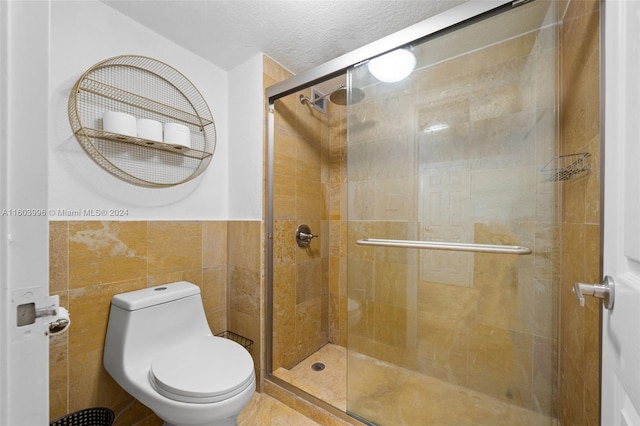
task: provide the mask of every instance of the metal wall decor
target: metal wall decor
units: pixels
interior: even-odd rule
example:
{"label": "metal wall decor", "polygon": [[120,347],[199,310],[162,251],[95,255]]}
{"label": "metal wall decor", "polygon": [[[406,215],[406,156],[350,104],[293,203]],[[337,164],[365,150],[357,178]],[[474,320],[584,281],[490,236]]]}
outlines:
{"label": "metal wall decor", "polygon": [[[94,65],[81,76],[71,91],[68,104],[68,112],[70,124],[76,138],[92,159],[105,170],[127,182],[144,187],[169,187],[189,181],[202,174],[211,161],[216,145],[216,128],[210,109],[199,91],[185,76],[167,64],[148,57],[125,55],[106,59]],[[176,127],[186,132],[186,142],[177,143],[167,140],[167,131],[163,140],[161,135],[151,138],[135,131],[122,133],[104,128],[103,116],[114,113],[123,113],[152,124]]]}

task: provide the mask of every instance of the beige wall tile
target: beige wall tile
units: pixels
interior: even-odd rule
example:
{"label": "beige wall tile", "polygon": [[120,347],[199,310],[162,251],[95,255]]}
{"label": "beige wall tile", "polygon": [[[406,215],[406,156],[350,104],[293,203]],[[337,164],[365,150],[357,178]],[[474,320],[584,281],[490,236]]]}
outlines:
{"label": "beige wall tile", "polygon": [[[560,381],[561,379],[559,398],[559,421],[565,424],[585,425],[584,398],[584,384],[582,376],[579,369],[571,359],[566,352],[560,355]],[[566,351],[561,346],[561,351]]]}
{"label": "beige wall tile", "polygon": [[[317,332],[312,335],[302,331],[316,328],[322,330],[322,341],[326,342],[329,324],[330,298],[328,289],[329,277],[330,226],[326,221],[329,216],[329,182],[334,178],[331,173],[331,155],[329,151],[332,141],[332,134],[328,125],[330,117],[299,101],[299,95],[311,96],[310,88],[278,100],[275,104],[274,190],[274,233],[273,237],[274,257],[274,334],[273,338],[274,368],[293,365],[318,348]],[[302,223],[309,225],[313,234],[319,235],[319,240],[314,239],[307,249],[298,248],[295,241],[295,229]],[[277,70],[277,64],[269,63],[265,75],[285,78],[288,74]],[[338,205],[336,212],[341,211]]]}
{"label": "beige wall tile", "polygon": [[323,323],[322,319],[323,313],[320,297],[302,302],[296,305],[296,321],[295,340],[302,351],[298,355],[300,360],[305,358],[313,353],[326,343],[327,339],[327,330],[323,328]]}
{"label": "beige wall tile", "polygon": [[274,266],[273,317],[273,371],[283,366],[288,368],[297,363],[297,354],[299,350],[295,344],[291,345],[294,339],[296,327],[296,269],[295,265]]}
{"label": "beige wall tile", "polygon": [[49,293],[54,293],[64,291],[68,289],[68,266],[69,258],[68,233],[69,223],[65,221],[53,221],[49,223],[49,231],[50,235],[49,242],[49,269],[50,273],[49,282]]}
{"label": "beige wall tile", "polygon": [[69,288],[80,288],[97,284],[133,279],[147,276],[147,226],[145,222],[69,222]]}
{"label": "beige wall tile", "polygon": [[253,271],[238,267],[231,267],[229,271],[229,307],[231,311],[244,313],[255,318],[260,318],[260,287],[259,272]]}
{"label": "beige wall tile", "polygon": [[202,260],[202,268],[208,268],[226,266],[227,258],[227,221],[208,221],[202,223],[202,229],[203,233],[202,240],[203,245],[202,250],[203,259]]}
{"label": "beige wall tile", "polygon": [[318,298],[321,296],[322,292],[327,290],[328,280],[323,279],[323,263],[320,258],[297,263],[296,268],[296,303],[299,304],[314,298]]}
{"label": "beige wall tile", "polygon": [[250,349],[250,353],[253,359],[256,370],[256,373],[260,378],[261,372],[262,342],[260,336],[261,324],[259,318],[253,317],[241,312],[231,310],[229,314],[229,330],[239,335],[247,338],[253,341],[253,344]]}
{"label": "beige wall tile", "polygon": [[228,307],[227,298],[227,270],[226,265],[214,268],[210,268],[203,270],[202,298],[210,328],[214,334],[219,333],[228,329],[227,320],[227,313]]}
{"label": "beige wall tile", "polygon": [[[55,336],[50,336],[49,341],[49,419],[55,419],[68,413],[69,367],[69,331]],[[68,307],[69,303],[67,293],[60,294],[60,306]]]}
{"label": "beige wall tile", "polygon": [[73,324],[69,331],[69,344],[73,352],[87,352],[103,349],[112,297],[117,294],[141,289],[146,287],[146,279],[140,278],[135,280],[123,281],[71,290],[69,294],[69,311],[73,319]]}
{"label": "beige wall tile", "polygon": [[291,265],[295,264],[298,247],[295,239],[296,231],[298,224],[293,220],[275,220],[273,226],[273,260],[274,266],[287,265]]}
{"label": "beige wall tile", "polygon": [[598,334],[599,314],[596,300],[587,300],[587,306],[580,308],[571,291],[574,282],[597,282],[601,276],[600,265],[601,244],[600,239],[600,147],[599,50],[599,2],[594,0],[584,1],[569,1],[560,31],[561,49],[560,59],[562,72],[560,85],[563,89],[561,101],[561,152],[565,154],[589,152],[592,167],[590,172],[563,183],[563,187],[562,270],[560,294],[560,353],[559,419],[562,424],[598,424],[599,414],[599,389],[596,371],[600,371],[598,358],[595,354],[600,343]]}
{"label": "beige wall tile", "polygon": [[202,279],[202,269],[193,269],[186,271],[180,271],[170,272],[152,275],[147,276],[147,286],[151,287],[171,283],[179,281],[187,281],[197,285],[201,287]]}
{"label": "beige wall tile", "polygon": [[228,231],[229,235],[228,242],[228,265],[235,266],[243,268],[256,272],[260,271],[260,222],[240,221],[233,221],[228,223]]}
{"label": "beige wall tile", "polygon": [[[132,398],[114,382],[102,366],[102,355],[111,299],[114,294],[181,280],[193,282],[201,287],[206,314],[212,330],[217,332],[227,329],[227,222],[56,222],[51,227],[50,238],[52,253],[63,253],[68,246],[69,277],[65,275],[67,263],[61,254],[51,262],[51,277],[61,298],[61,305],[68,307],[74,321],[68,332],[51,338],[50,363],[52,372],[49,384],[53,390],[50,397],[51,419],[78,409],[96,406],[106,406],[115,410],[127,405]],[[118,424],[158,424],[158,419],[145,408],[138,410],[133,406]],[[249,320],[251,337],[256,340],[259,354],[259,335],[260,317]],[[247,321],[239,321],[241,332],[246,327]],[[260,357],[254,354],[258,373]],[[251,300],[250,307],[255,310],[256,303]],[[259,249],[255,248],[255,257],[259,258]],[[204,268],[204,262],[215,266]],[[252,225],[259,231],[260,223]],[[249,229],[241,227],[239,233]]]}
{"label": "beige wall tile", "polygon": [[268,56],[264,55],[263,58],[263,72],[265,77],[269,77],[279,82],[283,80],[292,76],[293,74],[285,68]]}
{"label": "beige wall tile", "polygon": [[203,235],[202,224],[198,222],[149,222],[148,227],[149,231],[148,240],[148,275],[155,275],[191,269],[202,268],[202,241]]}
{"label": "beige wall tile", "polygon": [[277,142],[274,146],[274,163],[273,168],[275,174],[290,177],[295,177],[298,165],[297,163],[296,156],[297,148],[298,144],[303,143],[296,136],[282,133],[278,135]]}
{"label": "beige wall tile", "polygon": [[319,138],[317,137],[309,140],[299,139],[296,144],[296,177],[299,179],[308,180],[314,182],[322,182],[322,160],[323,148],[321,147]]}

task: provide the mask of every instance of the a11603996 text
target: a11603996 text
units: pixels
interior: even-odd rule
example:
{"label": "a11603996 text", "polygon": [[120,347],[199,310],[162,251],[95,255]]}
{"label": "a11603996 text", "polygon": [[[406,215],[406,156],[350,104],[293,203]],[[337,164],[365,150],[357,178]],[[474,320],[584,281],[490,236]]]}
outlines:
{"label": "a11603996 text", "polygon": [[57,209],[33,208],[5,208],[0,211],[0,217],[48,217],[71,218],[108,218],[126,217],[130,214],[128,209],[114,208],[92,208],[70,209],[65,209],[61,208]]}

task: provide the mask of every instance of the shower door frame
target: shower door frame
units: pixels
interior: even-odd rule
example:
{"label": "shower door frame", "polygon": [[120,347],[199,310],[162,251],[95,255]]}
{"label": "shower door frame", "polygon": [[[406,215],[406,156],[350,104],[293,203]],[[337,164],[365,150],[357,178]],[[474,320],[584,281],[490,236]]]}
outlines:
{"label": "shower door frame", "polygon": [[397,49],[421,42],[449,30],[456,29],[469,22],[495,14],[534,0],[470,0],[470,1],[357,49],[293,77],[266,88],[265,94],[267,99],[266,196],[266,281],[264,338],[265,346],[264,360],[265,372],[264,379],[281,387],[301,398],[341,418],[354,420],[349,414],[273,375],[272,367],[273,355],[273,226],[274,218],[273,209],[274,185],[275,109],[275,101],[303,89],[345,74],[348,69],[376,57]]}

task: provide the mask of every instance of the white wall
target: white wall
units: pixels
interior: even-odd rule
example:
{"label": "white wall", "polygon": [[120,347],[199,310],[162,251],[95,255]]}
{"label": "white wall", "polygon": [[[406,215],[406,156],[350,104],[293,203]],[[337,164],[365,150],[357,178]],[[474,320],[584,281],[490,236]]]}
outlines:
{"label": "white wall", "polygon": [[229,217],[235,220],[261,220],[262,213],[263,167],[264,102],[263,89],[263,55],[259,54],[229,72],[229,178],[230,182]]}
{"label": "white wall", "polygon": [[[55,213],[50,220],[95,220],[95,217],[67,217],[59,214],[61,210],[106,209],[128,209],[127,217],[105,217],[106,220],[229,220],[229,114],[228,74],[223,70],[153,32],[102,3],[94,0],[80,1],[52,1],[51,36],[50,85],[49,192],[49,210]],[[164,189],[143,188],[124,182],[105,171],[91,160],[72,134],[67,113],[67,103],[70,90],[82,73],[101,60],[122,54],[143,55],[165,62],[184,74],[199,90],[207,102],[215,120],[217,133],[217,144],[213,159],[203,175],[187,183]],[[43,146],[47,141],[32,141],[37,145]],[[38,118],[34,116],[34,124],[38,123]],[[25,46],[26,55],[30,46]]]}

